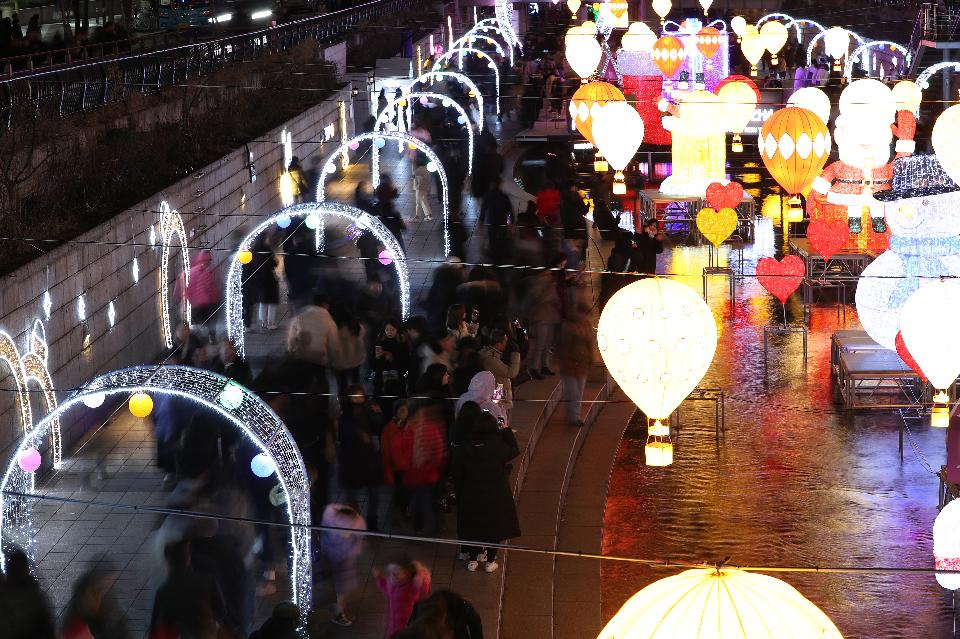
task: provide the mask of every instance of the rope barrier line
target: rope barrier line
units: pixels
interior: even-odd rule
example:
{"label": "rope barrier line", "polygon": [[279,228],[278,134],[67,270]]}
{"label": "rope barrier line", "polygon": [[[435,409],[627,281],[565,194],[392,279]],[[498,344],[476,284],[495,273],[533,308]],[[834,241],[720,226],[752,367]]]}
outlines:
{"label": "rope barrier line", "polygon": [[236,516],[214,514],[160,507],[105,502],[94,499],[88,500],[7,490],[2,492],[6,497],[108,508],[117,508],[152,514],[276,527],[287,529],[305,529],[317,532],[349,533],[364,537],[438,545],[457,546],[481,546],[525,553],[559,557],[612,561],[644,565],[656,568],[713,569],[720,567],[757,572],[846,574],[880,573],[960,574],[960,570],[938,570],[928,567],[856,566],[739,566],[726,562],[696,562],[668,559],[654,559],[616,555],[606,555],[590,552],[544,549],[530,546],[403,534],[369,531],[319,525],[308,526]]}

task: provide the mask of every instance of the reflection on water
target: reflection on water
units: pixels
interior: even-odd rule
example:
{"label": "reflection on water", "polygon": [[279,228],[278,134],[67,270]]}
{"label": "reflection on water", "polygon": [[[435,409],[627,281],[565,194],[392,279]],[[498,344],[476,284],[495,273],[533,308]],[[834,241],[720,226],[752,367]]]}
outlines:
{"label": "reflection on water", "polygon": [[[804,368],[800,335],[772,337],[765,372],[762,328],[783,318],[781,304],[748,276],[737,282],[735,309],[731,309],[728,290],[718,277],[711,281],[709,304],[723,325],[715,361],[700,387],[722,387],[727,394],[727,431],[719,446],[715,443],[712,405],[693,401],[684,405],[682,429],[675,439],[675,463],[667,468],[646,467],[643,462],[644,429],[636,423],[628,428],[612,473],[605,519],[603,554],[664,558],[714,563],[728,558],[732,565],[932,567],[931,529],[936,513],[938,482],[907,444],[903,463],[898,457],[898,417],[885,412],[842,415],[833,401],[828,344],[833,330],[858,326],[855,311],[848,307],[846,327],[839,324],[836,306],[826,303],[814,308],[810,324],[809,362]],[[884,639],[952,636],[951,595],[938,586],[932,574],[789,574],[780,575],[828,613],[847,638]],[[673,571],[605,561],[603,568],[603,613],[607,620],[632,593]],[[682,279],[699,293],[703,290],[699,275],[707,261],[706,247],[681,247],[663,256],[662,271],[692,274]],[[935,469],[943,462],[945,434],[923,425],[914,427],[915,446]],[[753,273],[757,259],[772,250],[773,226],[766,218],[757,225],[757,244],[744,248],[745,272]],[[787,302],[786,319],[798,325],[804,317],[798,294]]]}

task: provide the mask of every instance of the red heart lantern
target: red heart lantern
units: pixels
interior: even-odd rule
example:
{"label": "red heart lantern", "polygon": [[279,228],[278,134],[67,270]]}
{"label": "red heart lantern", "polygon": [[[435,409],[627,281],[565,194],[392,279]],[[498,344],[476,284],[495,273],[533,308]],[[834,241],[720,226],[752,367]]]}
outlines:
{"label": "red heart lantern", "polygon": [[847,221],[812,220],[808,225],[807,236],[812,246],[825,260],[829,260],[848,240],[850,233],[850,229]]}
{"label": "red heart lantern", "polygon": [[897,353],[903,361],[907,365],[918,374],[924,383],[928,380],[907,348],[899,330],[895,338],[895,347]]}
{"label": "red heart lantern", "polygon": [[756,271],[758,281],[765,289],[784,303],[800,285],[806,272],[805,264],[802,259],[794,255],[787,255],[779,262],[773,257],[762,258],[757,264]]}
{"label": "red heart lantern", "polygon": [[744,193],[743,187],[739,183],[733,182],[724,185],[718,182],[714,182],[709,185],[706,190],[706,199],[708,206],[717,210],[725,208],[735,209],[741,204]]}

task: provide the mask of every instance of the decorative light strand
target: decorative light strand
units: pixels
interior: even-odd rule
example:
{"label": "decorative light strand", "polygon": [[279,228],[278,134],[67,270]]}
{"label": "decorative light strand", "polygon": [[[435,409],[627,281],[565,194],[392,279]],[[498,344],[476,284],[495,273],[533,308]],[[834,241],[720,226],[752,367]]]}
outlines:
{"label": "decorative light strand", "polygon": [[170,304],[168,286],[169,262],[173,236],[177,236],[179,241],[184,279],[181,293],[182,297],[181,301],[184,311],[184,321],[189,325],[191,321],[191,308],[186,296],[187,287],[189,286],[190,268],[189,250],[186,233],[182,218],[177,210],[172,210],[166,201],[161,201],[158,211],[160,217],[159,224],[162,246],[162,257],[158,276],[159,280],[158,285],[160,290],[162,335],[166,348],[173,348],[173,343],[170,319]]}
{"label": "decorative light strand", "polygon": [[[435,165],[440,177],[442,190],[441,197],[443,211],[444,231],[444,255],[450,255],[449,218],[449,189],[446,171],[440,159],[429,145],[414,136],[398,132],[369,132],[356,135],[339,146],[321,162],[321,167],[317,190],[316,202],[323,202],[325,198],[325,184],[327,175],[334,173],[336,169],[333,162],[337,155],[353,144],[369,140],[375,144],[377,139],[389,139],[408,144],[422,151]],[[371,180],[375,189],[380,183],[380,176],[378,163],[374,161],[371,165]]]}
{"label": "decorative light strand", "polygon": [[[443,64],[449,62],[454,54],[461,52],[474,53],[480,57],[487,59],[489,68],[493,70],[495,78],[496,102],[496,114],[500,115],[500,72],[496,63],[490,55],[482,50],[471,47],[461,47],[448,50],[438,57],[434,64],[433,71],[440,71]],[[462,71],[462,60],[460,66]]]}
{"label": "decorative light strand", "polygon": [[860,55],[866,52],[870,49],[880,47],[888,47],[892,50],[896,50],[904,56],[902,69],[908,69],[912,58],[912,54],[907,48],[900,44],[895,42],[883,40],[878,40],[861,44],[855,48],[851,54],[847,56],[845,64],[844,77],[849,81],[852,79],[853,67],[854,62],[858,60]]}
{"label": "decorative light strand", "polygon": [[484,112],[483,97],[477,85],[468,77],[464,74],[452,71],[432,71],[422,74],[410,81],[402,90],[403,93],[407,93],[412,92],[414,86],[428,82],[432,84],[434,80],[443,81],[448,77],[459,82],[463,86],[468,87],[470,93],[469,97],[473,98],[476,102],[479,115],[479,121],[475,123],[478,128],[478,132],[482,132],[484,125]]}
{"label": "decorative light strand", "polygon": [[363,231],[371,232],[386,249],[395,266],[400,288],[400,299],[402,319],[409,317],[410,307],[410,287],[405,255],[398,241],[379,219],[357,208],[342,204],[327,202],[314,202],[294,205],[278,211],[262,222],[241,241],[230,264],[226,281],[225,299],[228,337],[234,344],[240,357],[245,357],[245,340],[243,316],[242,267],[239,258],[239,253],[250,249],[258,236],[281,218],[286,217],[291,219],[316,215],[320,217],[320,225],[324,215],[331,215],[345,219],[354,224]]}

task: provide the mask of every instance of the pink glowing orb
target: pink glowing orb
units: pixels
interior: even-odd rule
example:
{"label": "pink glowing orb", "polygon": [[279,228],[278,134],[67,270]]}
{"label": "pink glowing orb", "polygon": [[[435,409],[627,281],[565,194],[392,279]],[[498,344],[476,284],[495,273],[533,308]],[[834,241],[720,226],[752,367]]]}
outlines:
{"label": "pink glowing orb", "polygon": [[386,266],[391,264],[393,260],[391,254],[386,250],[384,250],[379,253],[378,258],[380,263]]}
{"label": "pink glowing orb", "polygon": [[18,462],[19,467],[25,472],[32,473],[36,471],[41,466],[41,456],[39,452],[36,448],[30,448],[23,451],[20,456]]}
{"label": "pink glowing orb", "polygon": [[359,142],[352,142],[348,145],[350,149],[356,151],[359,147]]}

